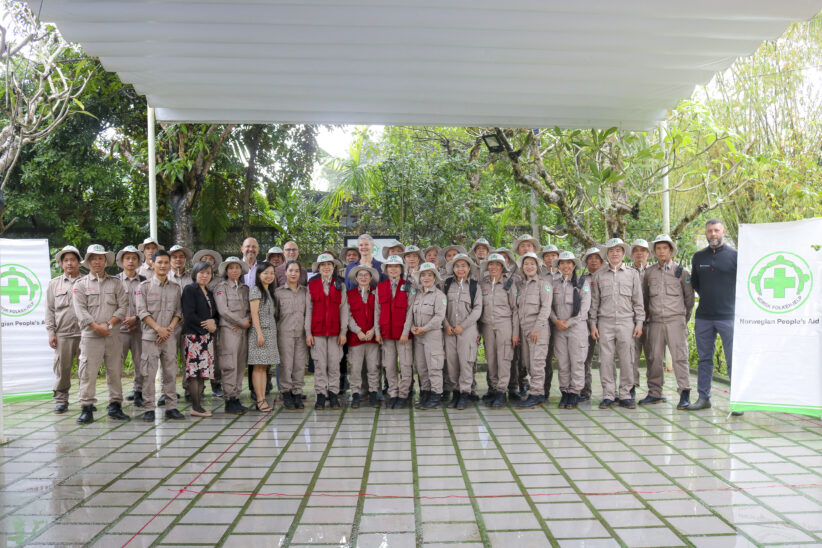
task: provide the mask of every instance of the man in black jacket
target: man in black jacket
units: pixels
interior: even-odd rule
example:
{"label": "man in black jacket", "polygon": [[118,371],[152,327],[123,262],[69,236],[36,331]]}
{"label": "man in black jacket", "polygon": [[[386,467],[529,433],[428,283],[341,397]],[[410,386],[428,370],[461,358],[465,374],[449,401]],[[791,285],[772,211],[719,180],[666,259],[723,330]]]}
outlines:
{"label": "man in black jacket", "polygon": [[725,355],[729,378],[732,370],[732,361],[737,260],[737,251],[725,243],[726,230],[721,220],[714,218],[707,220],[705,232],[709,245],[693,255],[691,285],[700,297],[695,316],[695,326],[694,331],[699,359],[698,364],[698,400],[689,406],[689,411],[711,408],[711,384],[714,367],[713,360],[717,333],[721,337]]}

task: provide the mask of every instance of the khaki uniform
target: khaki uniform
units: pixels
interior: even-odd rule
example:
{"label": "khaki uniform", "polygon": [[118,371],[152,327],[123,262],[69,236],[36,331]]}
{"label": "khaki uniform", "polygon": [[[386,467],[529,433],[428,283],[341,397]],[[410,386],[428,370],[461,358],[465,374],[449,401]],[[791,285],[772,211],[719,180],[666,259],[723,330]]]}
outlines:
{"label": "khaki uniform", "polygon": [[[347,356],[347,362],[349,369],[351,394],[363,394],[363,361],[366,365],[368,392],[380,392],[380,346],[374,342],[367,342],[354,346],[348,345]],[[354,319],[353,315],[349,314],[347,329],[356,334],[363,331]],[[375,310],[374,324],[375,340],[379,329],[378,324],[379,319]],[[360,297],[366,305],[371,291],[366,292],[364,296],[358,288]],[[375,309],[379,310],[379,301],[375,297],[374,302]],[[394,367],[394,373],[396,378],[396,367]]]}
{"label": "khaki uniform", "polygon": [[511,363],[514,356],[513,336],[519,336],[520,330],[520,324],[517,306],[517,286],[512,283],[508,290],[505,290],[506,280],[503,276],[499,282],[492,283],[490,277],[485,277],[480,284],[480,288],[483,303],[480,324],[488,367],[488,383],[489,389],[503,393],[507,391],[511,372]]}
{"label": "khaki uniform", "polygon": [[[168,279],[179,286],[181,291],[187,285],[191,284],[193,280],[189,271],[185,271],[181,274],[177,274],[173,269],[168,272]],[[183,373],[185,373],[185,339],[182,332],[183,328],[183,320],[181,319],[174,331],[174,336],[177,340],[177,349],[181,356],[183,365]],[[189,378],[183,375],[182,385],[187,396],[189,393]],[[165,379],[162,380],[165,384]]]}
{"label": "khaki uniform", "polygon": [[73,278],[63,274],[50,281],[47,288],[45,322],[49,338],[57,336],[57,346],[54,357],[53,368],[55,376],[55,383],[53,391],[54,402],[58,405],[68,405],[72,366],[74,358],[79,358],[81,334],[72,302],[73,294],[73,287],[78,278]]}
{"label": "khaki uniform", "polygon": [[226,279],[219,283],[214,294],[216,304],[219,316],[219,363],[221,370],[222,384],[226,400],[239,397],[242,390],[242,383],[247,367],[247,329],[244,324],[251,321],[249,298],[249,288],[240,280],[235,283]]}
{"label": "khaki uniform", "polygon": [[[213,343],[214,353],[214,376],[211,382],[212,388],[221,381],[221,369],[219,366],[219,329],[211,334]],[[207,289],[212,290],[212,294],[216,293],[216,288],[221,280],[216,275],[216,267],[213,268],[215,273],[211,280],[207,285]],[[182,348],[185,348],[184,344]]]}
{"label": "khaki uniform", "polygon": [[147,264],[148,263],[143,263],[137,270],[137,274],[143,276],[147,279],[154,277],[154,267]]}
{"label": "khaki uniform", "polygon": [[[630,389],[634,387],[633,372],[635,345],[633,337],[633,329],[642,327],[645,315],[640,281],[638,272],[622,263],[616,271],[606,265],[595,273],[593,279],[591,309],[589,316],[589,328],[597,328],[599,332],[600,354],[600,370],[603,392],[603,399],[630,399]],[[620,365],[619,389],[617,395],[616,386],[616,359],[618,354]]]}
{"label": "khaki uniform", "polygon": [[146,279],[137,274],[131,278],[127,277],[124,271],[117,275],[121,281],[128,300],[128,306],[125,317],[137,317],[136,328],[131,331],[122,323],[119,329],[119,335],[122,346],[122,358],[124,362],[131,350],[134,374],[133,375],[133,390],[140,393],[143,384],[141,360],[142,339],[141,320],[137,316],[136,299],[136,293],[141,282]]}
{"label": "khaki uniform", "polygon": [[143,323],[142,330],[142,373],[143,379],[142,392],[147,412],[155,409],[155,382],[158,366],[162,366],[162,390],[166,400],[165,407],[167,411],[177,408],[176,380],[177,368],[177,351],[178,339],[173,333],[164,343],[158,343],[158,333],[144,321],[149,315],[161,327],[169,326],[176,316],[178,323],[182,320],[181,299],[181,290],[179,285],[167,279],[162,283],[156,276],[141,283],[136,295],[138,316]]}
{"label": "khaki uniform", "polygon": [[444,326],[456,327],[461,325],[463,332],[458,335],[444,335],[448,376],[444,388],[448,391],[458,391],[466,394],[471,392],[473,379],[473,366],[476,361],[478,329],[477,324],[482,314],[483,300],[478,283],[477,292],[472,308],[469,288],[470,278],[460,283],[454,277],[446,296],[448,301]]}
{"label": "khaki uniform", "polygon": [[278,286],[275,290],[275,296],[277,303],[278,319],[277,323],[278,347],[280,355],[279,386],[283,393],[290,392],[297,395],[301,395],[304,385],[304,375],[308,357],[308,348],[305,341],[305,314],[307,287],[300,285],[297,290],[293,291],[287,286]]}
{"label": "khaki uniform", "polygon": [[[522,363],[527,367],[530,376],[529,389],[529,394],[537,396],[545,395],[545,368],[549,342],[551,334],[548,322],[551,311],[553,293],[551,282],[538,275],[529,280],[523,280],[518,291],[517,307],[520,321]],[[530,342],[530,333],[534,331],[538,333],[537,343]]]}
{"label": "khaki uniform", "polygon": [[554,342],[553,348],[559,365],[559,386],[561,392],[576,394],[580,394],[585,385],[585,359],[587,354],[589,337],[587,320],[591,302],[591,289],[587,279],[579,291],[580,303],[579,313],[572,317],[575,287],[570,279],[565,279],[560,275],[559,280],[555,282],[550,320],[563,320],[567,321],[568,328],[563,331],[554,326],[552,338]]}
{"label": "khaki uniform", "polygon": [[[635,387],[639,386],[640,377],[639,372],[639,365],[642,352],[644,351],[646,362],[646,375],[647,373],[647,367],[650,360],[651,352],[650,343],[648,335],[649,327],[648,321],[646,316],[646,320],[643,325],[643,332],[641,338],[635,339],[635,353],[633,365],[634,385]],[[638,268],[634,265],[630,266],[640,274],[640,281],[643,288],[643,299],[646,298],[644,286],[642,283],[649,266]]]}
{"label": "khaki uniform", "polygon": [[447,306],[447,299],[440,289],[433,287],[428,290],[424,289],[416,293],[412,308],[412,326],[424,328],[425,333],[414,336],[414,362],[418,373],[421,390],[439,394],[443,394],[443,368],[445,356],[444,350],[442,325],[445,318]]}
{"label": "khaki uniform", "polygon": [[[546,359],[545,384],[545,392],[547,396],[549,393],[553,378],[554,372],[552,363],[555,356],[555,335],[556,330],[551,322],[549,320],[549,326],[552,334],[549,340],[548,353]],[[543,278],[548,279],[553,287],[562,280],[562,274],[557,270],[556,272],[552,272],[546,267],[544,267],[543,274]]]}
{"label": "khaki uniform", "polygon": [[[410,330],[412,326],[412,309],[415,296],[420,290],[411,278],[409,285],[410,288],[407,293],[408,306],[402,335],[409,337],[409,341],[404,344],[397,340],[383,338],[381,349],[382,362],[388,383],[388,394],[390,398],[408,398],[413,381],[413,369],[414,365],[413,346],[413,340],[410,335]],[[375,307],[375,330],[376,336],[383,337],[379,325],[381,312],[378,286]],[[403,291],[404,281],[401,285],[398,280],[397,285],[392,286],[392,297],[396,295],[397,290]],[[396,366],[399,359],[399,373]]]}
{"label": "khaki uniform", "polygon": [[128,301],[121,282],[118,278],[104,274],[100,279],[91,273],[75,281],[73,303],[74,309],[81,332],[79,367],[80,402],[82,406],[90,406],[96,403],[96,378],[101,363],[105,363],[107,384],[109,395],[109,403],[123,403],[121,376],[123,371],[122,347],[118,332],[114,331],[105,338],[99,336],[91,327],[91,323],[105,324],[113,317],[123,320],[127,311]]}
{"label": "khaki uniform", "polygon": [[[314,336],[314,346],[309,350],[314,363],[315,394],[329,395],[329,391],[338,394],[340,385],[340,365],[343,355],[343,346],[339,345],[337,336]],[[341,300],[339,308],[339,317],[340,333],[345,333],[348,325],[349,312],[347,300],[347,291],[343,283],[341,291]],[[311,334],[311,323],[313,308],[310,291],[306,290],[305,302],[306,311],[304,324],[306,335]],[[323,281],[323,289],[326,296],[330,293],[330,284],[334,282],[332,277],[327,283]]]}
{"label": "khaki uniform", "polygon": [[647,365],[648,387],[649,395],[661,398],[664,379],[664,361],[666,344],[670,350],[679,392],[690,389],[690,381],[687,338],[688,334],[687,323],[692,312],[695,300],[694,291],[690,283],[690,273],[683,268],[678,279],[675,274],[679,266],[670,261],[665,267],[655,264],[646,270],[643,286],[647,316],[650,321],[648,337],[650,344],[650,358]]}

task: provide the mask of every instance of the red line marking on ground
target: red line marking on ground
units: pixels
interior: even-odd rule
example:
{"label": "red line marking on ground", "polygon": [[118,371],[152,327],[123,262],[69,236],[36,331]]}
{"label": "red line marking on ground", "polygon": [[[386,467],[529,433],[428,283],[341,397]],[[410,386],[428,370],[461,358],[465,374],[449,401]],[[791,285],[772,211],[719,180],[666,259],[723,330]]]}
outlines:
{"label": "red line marking on ground", "polygon": [[[211,467],[221,458],[231,450],[231,448],[256,427],[261,422],[269,416],[271,412],[269,411],[261,416],[255,423],[239,436],[221,453],[188,483],[184,488],[177,490],[177,494],[142,526],[139,530],[128,539],[122,546],[125,547],[133,540],[169,506],[181,495],[185,492],[192,492],[187,489],[200,478]],[[273,403],[276,404],[276,398]]]}
{"label": "red line marking on ground", "polygon": [[579,492],[571,491],[547,493],[535,493],[526,495],[521,493],[490,495],[478,495],[472,496],[464,495],[424,496],[400,495],[383,495],[372,493],[313,493],[298,495],[274,492],[265,493],[261,492],[204,491],[187,489],[191,485],[179,490],[168,489],[170,491],[178,491],[178,495],[184,492],[203,495],[228,495],[248,497],[271,497],[294,498],[298,499],[314,497],[341,498],[368,498],[442,500],[447,499],[484,499],[526,497],[544,497],[570,495],[601,496],[627,494],[647,494],[690,493],[719,491],[749,491],[757,489],[770,489],[784,487],[802,488],[807,487],[822,487],[822,484],[813,483],[809,484],[772,484],[760,486],[744,487],[735,486],[697,489],[692,490],[682,489],[652,490],[645,491],[633,490],[602,492]]}

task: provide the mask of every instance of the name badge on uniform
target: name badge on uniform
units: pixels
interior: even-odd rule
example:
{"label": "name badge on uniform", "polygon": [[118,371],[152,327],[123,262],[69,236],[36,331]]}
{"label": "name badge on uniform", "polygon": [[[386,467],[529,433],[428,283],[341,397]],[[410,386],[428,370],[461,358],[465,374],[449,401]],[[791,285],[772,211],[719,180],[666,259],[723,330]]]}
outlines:
{"label": "name badge on uniform", "polygon": [[416,289],[412,287],[411,290],[411,295],[415,295],[416,293]]}
{"label": "name badge on uniform", "polygon": [[551,292],[551,286],[548,284],[546,284],[545,288],[547,292]]}
{"label": "name badge on uniform", "polygon": [[447,305],[447,299],[443,299],[442,302],[445,305]]}
{"label": "name badge on uniform", "polygon": [[584,284],[583,289],[583,291],[588,292],[590,292],[590,285],[588,284]]}

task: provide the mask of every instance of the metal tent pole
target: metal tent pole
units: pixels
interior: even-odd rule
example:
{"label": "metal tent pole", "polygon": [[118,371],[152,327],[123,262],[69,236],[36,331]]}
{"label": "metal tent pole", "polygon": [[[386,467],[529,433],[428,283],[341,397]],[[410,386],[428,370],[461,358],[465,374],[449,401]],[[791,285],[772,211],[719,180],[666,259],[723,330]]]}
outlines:
{"label": "metal tent pole", "polygon": [[150,231],[150,238],[158,239],[157,230],[157,207],[156,184],[156,168],[155,135],[155,115],[154,110],[150,105],[147,109],[148,161],[149,203]]}

